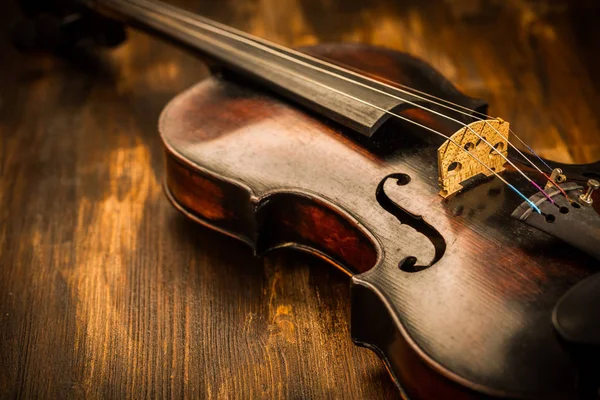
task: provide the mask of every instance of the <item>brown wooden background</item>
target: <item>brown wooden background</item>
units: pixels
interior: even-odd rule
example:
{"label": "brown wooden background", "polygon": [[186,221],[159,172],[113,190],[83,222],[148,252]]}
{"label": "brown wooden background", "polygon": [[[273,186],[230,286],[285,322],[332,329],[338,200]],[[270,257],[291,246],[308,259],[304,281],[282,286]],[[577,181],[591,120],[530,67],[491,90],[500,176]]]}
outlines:
{"label": "brown wooden background", "polygon": [[[184,220],[165,200],[161,188],[163,153],[155,127],[160,110],[172,96],[207,75],[207,68],[192,55],[133,31],[128,42],[118,49],[72,65],[49,56],[16,54],[2,39],[0,51],[0,397],[95,398],[152,397],[233,398],[398,398],[398,394],[377,356],[350,343],[348,328],[349,304],[348,278],[321,261],[287,250],[256,261],[244,245]],[[511,122],[514,129],[543,155],[564,162],[587,162],[600,159],[600,103],[599,8],[594,1],[455,0],[437,1],[260,0],[178,1],[205,15],[291,47],[331,41],[363,41],[407,51],[432,63],[468,94],[489,99],[492,112]],[[9,5],[2,13],[3,34],[16,17],[15,8]]]}

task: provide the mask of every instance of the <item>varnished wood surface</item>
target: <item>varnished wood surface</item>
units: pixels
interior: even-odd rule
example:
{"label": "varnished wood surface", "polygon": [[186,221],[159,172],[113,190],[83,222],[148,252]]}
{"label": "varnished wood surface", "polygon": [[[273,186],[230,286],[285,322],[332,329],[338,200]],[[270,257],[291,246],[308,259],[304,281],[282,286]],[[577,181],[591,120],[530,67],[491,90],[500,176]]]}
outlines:
{"label": "varnished wood surface", "polygon": [[[133,31],[129,42],[117,50],[72,65],[48,56],[20,56],[2,43],[0,137],[0,389],[3,397],[169,397],[393,398],[399,396],[379,359],[368,350],[353,347],[348,334],[349,301],[348,278],[321,261],[295,253],[281,252],[256,261],[244,245],[186,221],[165,200],[161,187],[164,160],[156,126],[159,112],[171,97],[208,74],[206,68],[195,57]],[[564,162],[585,162],[600,159],[598,54],[594,52],[600,33],[597,26],[598,8],[591,2],[458,1],[452,2],[318,2],[232,0],[228,2],[186,2],[198,12],[283,44],[297,46],[323,41],[359,40],[408,51],[430,62],[468,94],[488,99],[492,112],[511,122],[511,127],[543,155]],[[14,9],[2,14],[8,25]]]}
{"label": "varnished wood surface", "polygon": [[[509,216],[522,200],[496,180],[485,181],[444,201],[438,194],[435,142],[410,138],[410,126],[388,123],[373,140],[388,140],[384,151],[359,145],[352,134],[308,116],[299,109],[230,80],[212,77],[181,93],[167,105],[159,120],[159,131],[169,153],[167,173],[166,186],[176,205],[193,218],[251,243],[261,253],[267,249],[296,244],[313,250],[346,269],[360,272],[352,277],[352,338],[380,349],[406,393],[414,399],[464,399],[465,391],[440,382],[441,375],[451,376],[465,386],[506,398],[572,398],[575,374],[550,322],[553,307],[566,290],[594,271],[597,263]],[[338,43],[335,60],[352,66],[352,60],[382,59],[381,77],[398,82],[406,82],[399,53]],[[528,194],[530,186],[509,169],[503,173],[504,178]],[[398,264],[414,256],[421,272],[407,272]],[[473,146],[487,159],[490,148],[472,137]],[[333,57],[327,46],[315,46],[309,51]],[[493,145],[498,139],[483,133]]]}

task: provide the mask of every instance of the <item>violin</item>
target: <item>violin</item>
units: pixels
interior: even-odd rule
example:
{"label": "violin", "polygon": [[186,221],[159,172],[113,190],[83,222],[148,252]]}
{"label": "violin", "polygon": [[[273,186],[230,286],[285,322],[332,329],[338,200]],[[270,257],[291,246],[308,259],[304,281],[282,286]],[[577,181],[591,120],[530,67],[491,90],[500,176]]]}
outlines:
{"label": "violin", "polygon": [[[65,49],[86,37],[114,46],[125,39],[125,23],[164,37],[209,58],[214,74],[172,99],[163,111],[157,126],[165,149],[165,194],[175,208],[191,220],[247,243],[258,256],[279,248],[297,248],[326,260],[351,276],[351,340],[378,353],[405,399],[595,399],[600,389],[600,190],[600,163],[570,166],[541,158],[513,130],[509,121],[487,114],[487,102],[463,94],[430,65],[405,53],[362,44],[332,44],[289,49],[156,0],[88,0],[62,4],[58,15],[78,15],[56,26],[52,48]],[[21,47],[35,47],[39,41],[32,40]]]}

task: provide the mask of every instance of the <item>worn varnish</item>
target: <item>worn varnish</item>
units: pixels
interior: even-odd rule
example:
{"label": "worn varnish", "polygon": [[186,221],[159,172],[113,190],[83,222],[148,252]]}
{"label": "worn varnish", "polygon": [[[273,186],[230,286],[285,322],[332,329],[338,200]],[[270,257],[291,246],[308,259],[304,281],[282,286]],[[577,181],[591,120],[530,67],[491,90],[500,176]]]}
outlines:
{"label": "worn varnish", "polygon": [[[164,158],[156,130],[159,112],[172,96],[206,76],[206,69],[193,57],[133,31],[129,42],[117,51],[71,64],[45,56],[22,56],[3,46],[1,107],[0,278],[0,385],[3,396],[121,397],[125,395],[224,398],[243,393],[250,397],[324,397],[386,398],[399,396],[379,359],[368,351],[351,345],[348,329],[349,305],[348,278],[317,259],[284,251],[256,261],[244,245],[183,220],[165,200],[161,188]],[[363,6],[363,2],[257,2],[241,1],[202,3],[195,11],[287,45],[305,45],[320,41],[360,40],[408,51],[430,62],[468,94],[489,100],[492,114],[500,115],[543,156],[566,162],[588,162],[600,158],[597,85],[598,55],[592,51],[599,35],[595,22],[598,8],[585,2],[486,2],[460,1],[437,6],[383,1]],[[330,14],[347,6],[349,11],[334,19]],[[214,209],[213,217],[225,211]]]}
{"label": "worn varnish", "polygon": [[[250,243],[259,252],[283,246],[300,246],[327,258],[343,268],[358,273],[352,277],[352,338],[382,351],[404,391],[412,398],[475,398],[467,387],[495,397],[570,398],[576,377],[549,321],[552,308],[567,289],[594,271],[594,261],[509,217],[522,200],[504,187],[500,180],[487,181],[444,200],[438,195],[435,139],[423,133],[411,139],[411,128],[391,120],[371,138],[387,144],[378,150],[373,143],[359,144],[355,134],[307,114],[297,108],[231,79],[212,78],[205,80],[174,98],[165,108],[159,122],[159,132],[166,147],[168,164],[182,162],[180,167],[167,171],[165,187],[176,206],[199,221]],[[400,53],[380,54],[381,59],[388,58],[380,72],[387,79],[404,83]],[[357,45],[338,45],[337,59],[347,64],[356,58],[364,59],[379,50]],[[489,147],[473,135],[474,151],[491,158]],[[503,176],[521,188],[521,179],[512,167]],[[237,105],[244,104],[258,116],[247,118]],[[310,48],[311,53],[328,52],[328,46]],[[503,143],[489,133],[483,133],[491,143]],[[215,219],[212,210],[218,208],[224,210]],[[221,189],[222,196],[216,197],[212,187]],[[416,268],[404,264],[413,257]],[[245,227],[230,223],[245,220]],[[215,101],[223,107],[215,111]],[[247,195],[234,197],[236,191]]]}

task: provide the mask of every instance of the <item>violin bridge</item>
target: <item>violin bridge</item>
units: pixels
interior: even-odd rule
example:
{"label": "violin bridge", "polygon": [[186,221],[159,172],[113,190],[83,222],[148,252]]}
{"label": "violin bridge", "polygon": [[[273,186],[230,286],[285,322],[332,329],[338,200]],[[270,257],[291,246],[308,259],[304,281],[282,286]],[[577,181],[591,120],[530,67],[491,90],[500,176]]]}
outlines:
{"label": "violin bridge", "polygon": [[[504,165],[505,159],[497,152],[501,153],[507,158],[509,131],[509,123],[500,119],[492,119],[473,122],[456,132],[438,148],[438,166],[440,190],[439,194],[445,198],[463,189],[462,183],[480,173],[490,177],[494,172],[499,173],[505,170]],[[498,152],[485,143],[485,141],[492,145]],[[489,166],[488,170],[482,163]],[[473,157],[468,155],[467,150]]]}

